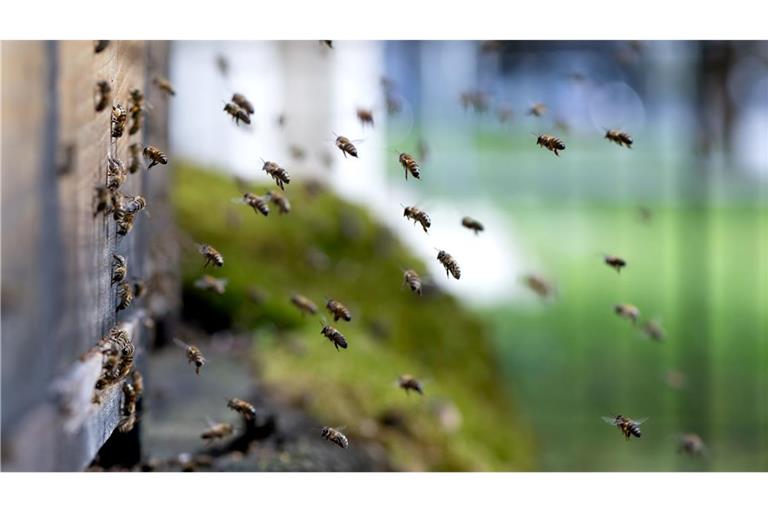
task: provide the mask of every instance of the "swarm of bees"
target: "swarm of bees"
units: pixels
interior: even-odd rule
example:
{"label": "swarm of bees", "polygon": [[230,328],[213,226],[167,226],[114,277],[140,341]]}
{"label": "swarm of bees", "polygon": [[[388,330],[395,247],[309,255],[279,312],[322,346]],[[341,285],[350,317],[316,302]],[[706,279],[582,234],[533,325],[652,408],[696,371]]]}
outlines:
{"label": "swarm of bees", "polygon": [[100,403],[100,393],[104,390],[126,378],[133,369],[135,348],[130,339],[127,331],[120,324],[111,328],[109,332],[99,343],[97,347],[102,356],[102,368],[99,377],[94,386],[95,390],[93,398],[94,403]]}
{"label": "swarm of bees", "polygon": [[189,364],[194,364],[195,368],[195,372],[198,376],[200,373],[200,369],[205,365],[207,361],[200,350],[196,346],[187,344],[178,338],[174,338],[174,343],[184,350]]}
{"label": "swarm of bees", "polygon": [[431,221],[427,213],[420,209],[415,206],[405,206],[403,216],[409,219],[414,221],[414,225],[418,222],[421,226],[424,232],[428,234],[428,228],[431,227]]}

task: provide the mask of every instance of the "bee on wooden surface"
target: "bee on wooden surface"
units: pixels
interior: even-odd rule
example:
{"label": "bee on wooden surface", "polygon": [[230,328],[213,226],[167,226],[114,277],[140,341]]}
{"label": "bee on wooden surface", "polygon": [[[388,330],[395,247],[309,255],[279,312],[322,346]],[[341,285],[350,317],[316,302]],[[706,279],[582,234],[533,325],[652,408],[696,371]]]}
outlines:
{"label": "bee on wooden surface", "polygon": [[112,212],[112,199],[113,193],[110,189],[103,185],[94,187],[94,194],[92,202],[93,204],[93,217],[95,218],[99,213],[103,212],[107,215]]}
{"label": "bee on wooden surface", "polygon": [[461,222],[463,227],[473,230],[476,236],[480,232],[484,231],[484,226],[478,221],[470,217],[463,217]]}
{"label": "bee on wooden surface", "polygon": [[633,140],[631,136],[625,132],[617,130],[606,130],[604,138],[605,138],[621,146],[625,146],[631,149],[632,143],[633,145]]}
{"label": "bee on wooden surface", "polygon": [[341,448],[344,449],[348,448],[349,443],[347,438],[338,428],[334,428],[326,426],[321,428],[321,436],[326,439],[332,442]]}
{"label": "bee on wooden surface", "polygon": [[290,184],[290,178],[285,169],[281,167],[274,162],[269,161],[265,161],[262,168],[269,176],[273,178],[280,189],[284,190],[284,184]]}
{"label": "bee on wooden surface", "polygon": [[111,41],[109,40],[95,40],[93,41],[94,47],[94,53],[98,54],[99,53],[103,52],[109,45]]}
{"label": "bee on wooden surface", "polygon": [[123,310],[130,306],[133,300],[133,289],[131,285],[127,282],[123,281],[118,286],[117,295],[118,299],[118,303],[116,308],[117,312]]}
{"label": "bee on wooden surface", "polygon": [[126,170],[122,161],[116,158],[108,157],[107,164],[107,188],[112,191],[117,190],[122,185],[126,178]]}
{"label": "bee on wooden surface", "polygon": [[150,169],[154,166],[160,164],[164,165],[168,163],[167,157],[161,150],[154,146],[145,146],[143,153],[144,157],[150,161],[150,163],[146,169]]}
{"label": "bee on wooden surface", "polygon": [[679,436],[678,453],[684,453],[693,456],[697,456],[705,454],[706,450],[706,446],[700,436],[694,433],[686,433]]}
{"label": "bee on wooden surface", "polygon": [[240,198],[231,200],[234,202],[236,201],[247,205],[253,208],[254,212],[260,213],[265,216],[268,216],[270,210],[268,204],[269,197],[265,196],[258,196],[251,192],[246,192],[240,200]]}
{"label": "bee on wooden surface", "polygon": [[345,305],[338,301],[334,299],[327,299],[326,307],[333,316],[335,322],[337,322],[341,318],[348,322],[351,321],[351,314],[349,310]]}
{"label": "bee on wooden surface", "polygon": [[116,222],[116,230],[117,234],[124,237],[132,230],[134,224],[135,218],[135,214],[128,213],[121,209],[116,209],[114,215]]}
{"label": "bee on wooden surface", "polygon": [[496,112],[499,123],[504,124],[512,120],[514,115],[514,111],[509,107],[503,106],[497,108]]}
{"label": "bee on wooden surface", "polygon": [[218,279],[212,276],[208,275],[204,275],[196,281],[195,280],[194,286],[200,289],[213,291],[219,294],[225,293],[226,285],[228,281],[227,279]]}
{"label": "bee on wooden surface", "polygon": [[267,192],[266,196],[277,208],[280,214],[286,214],[291,212],[291,206],[289,200],[285,194],[276,190]]}
{"label": "bee on wooden surface", "polygon": [[138,395],[133,384],[127,382],[123,384],[123,400],[122,415],[117,427],[122,434],[130,431],[134,428],[136,420],[136,406]]}
{"label": "bee on wooden surface", "polygon": [[141,156],[142,148],[140,143],[135,142],[130,145],[128,149],[130,157],[129,161],[128,170],[129,174],[134,174],[142,169],[142,165]]}
{"label": "bee on wooden surface", "polygon": [[404,284],[408,286],[412,291],[418,295],[422,295],[422,282],[420,277],[415,270],[404,270]]}
{"label": "bee on wooden surface", "polygon": [[302,295],[298,294],[293,294],[290,299],[291,303],[295,306],[304,314],[311,314],[313,315],[317,313],[318,309],[314,302]]}
{"label": "bee on wooden surface", "polygon": [[531,274],[524,276],[523,280],[526,286],[542,298],[545,299],[553,295],[555,290],[553,284],[543,277],[535,274]]}
{"label": "bee on wooden surface", "polygon": [[405,206],[403,216],[409,219],[414,221],[414,225],[418,222],[421,226],[424,232],[428,234],[428,228],[431,227],[431,220],[426,212],[414,206]]}
{"label": "bee on wooden surface", "polygon": [[541,134],[537,136],[537,144],[542,147],[551,151],[557,156],[559,156],[558,152],[564,150],[566,147],[562,141],[558,138],[554,136],[546,134]]}
{"label": "bee on wooden surface", "polygon": [[96,112],[102,112],[111,102],[111,93],[112,89],[109,83],[105,80],[99,80],[94,87],[94,107]]}
{"label": "bee on wooden surface", "polygon": [[614,310],[616,314],[622,317],[627,318],[631,320],[633,324],[636,324],[640,313],[639,309],[635,306],[630,304],[619,304],[614,306]]}
{"label": "bee on wooden surface", "polygon": [[239,93],[234,93],[230,101],[235,104],[243,110],[250,116],[255,112],[254,108],[252,104],[243,94]]}
{"label": "bee on wooden surface", "polygon": [[185,353],[189,364],[195,364],[195,372],[198,376],[200,373],[200,369],[205,365],[207,361],[200,350],[196,346],[187,344],[177,338],[172,339],[176,345],[185,350]]}
{"label": "bee on wooden surface", "polygon": [[224,259],[220,252],[211,246],[206,244],[197,244],[199,253],[204,256],[205,260],[204,268],[212,263],[218,267],[222,267],[224,263]]}
{"label": "bee on wooden surface", "polygon": [[414,391],[423,396],[423,388],[421,383],[417,379],[410,375],[406,374],[398,377],[398,383],[399,387],[409,393],[410,391]]}
{"label": "bee on wooden surface", "polygon": [[145,198],[141,196],[137,195],[135,196],[124,196],[119,208],[115,212],[116,215],[118,210],[121,210],[126,213],[132,215],[137,213],[146,208],[147,203]]}
{"label": "bee on wooden surface", "polygon": [[209,421],[209,428],[200,435],[201,439],[206,440],[209,444],[215,440],[219,440],[231,436],[234,432],[234,425],[227,423],[214,423]]}
{"label": "bee on wooden surface", "polygon": [[438,261],[445,267],[446,271],[446,277],[450,273],[456,280],[460,279],[461,273],[460,268],[458,264],[454,258],[444,250],[439,250],[437,257]]}
{"label": "bee on wooden surface", "polygon": [[651,320],[642,323],[641,329],[645,335],[652,339],[652,340],[660,342],[664,341],[666,334],[659,322]]}
{"label": "bee on wooden surface", "polygon": [[628,442],[630,436],[640,438],[642,434],[640,430],[639,425],[645,422],[648,418],[643,418],[638,420],[634,420],[630,418],[620,415],[613,417],[609,417],[603,416],[602,419],[609,424],[617,426]]}
{"label": "bee on wooden surface", "polygon": [[621,269],[627,265],[626,261],[619,257],[608,255],[604,255],[604,262],[609,266],[615,269],[620,274]]}
{"label": "bee on wooden surface", "polygon": [[356,113],[358,119],[363,127],[369,125],[374,128],[374,122],[373,111],[371,110],[361,108],[357,108]]}
{"label": "bee on wooden surface", "polygon": [[533,104],[527,112],[526,115],[531,116],[540,117],[544,115],[547,110],[547,106],[543,103],[539,102]]}
{"label": "bee on wooden surface", "polygon": [[415,179],[420,179],[420,166],[412,156],[406,153],[400,153],[399,158],[399,162],[402,166],[404,170],[405,174],[405,178],[407,181],[409,172]]}
{"label": "bee on wooden surface", "polygon": [[171,83],[167,78],[159,76],[154,76],[153,82],[161,91],[167,95],[172,96],[176,94],[174,89]]}
{"label": "bee on wooden surface", "polygon": [[127,120],[127,110],[119,103],[112,106],[111,121],[111,136],[114,138],[119,138],[123,135]]}
{"label": "bee on wooden surface", "polygon": [[347,137],[341,136],[337,136],[335,141],[335,145],[339,148],[345,157],[349,154],[357,159],[358,153],[357,148],[353,144]]}
{"label": "bee on wooden surface", "polygon": [[236,126],[241,121],[250,126],[251,122],[250,117],[247,112],[235,103],[229,102],[231,103],[226,103],[223,110],[231,116],[236,122]]}
{"label": "bee on wooden surface", "polygon": [[112,276],[111,283],[113,284],[122,282],[124,280],[127,273],[127,264],[126,259],[124,256],[117,254],[113,254],[112,271]]}
{"label": "bee on wooden surface", "polygon": [[143,93],[138,89],[134,89],[130,91],[130,100],[129,111],[132,123],[129,129],[129,135],[132,135],[136,133],[141,129],[143,117],[145,109]]}
{"label": "bee on wooden surface", "polygon": [[348,348],[348,344],[344,335],[339,331],[333,327],[327,324],[322,327],[321,334],[331,341],[338,352],[340,346],[343,350]]}
{"label": "bee on wooden surface", "polygon": [[237,398],[233,398],[228,400],[227,406],[231,409],[237,412],[243,416],[246,420],[251,421],[255,418],[257,412],[255,406],[248,402]]}

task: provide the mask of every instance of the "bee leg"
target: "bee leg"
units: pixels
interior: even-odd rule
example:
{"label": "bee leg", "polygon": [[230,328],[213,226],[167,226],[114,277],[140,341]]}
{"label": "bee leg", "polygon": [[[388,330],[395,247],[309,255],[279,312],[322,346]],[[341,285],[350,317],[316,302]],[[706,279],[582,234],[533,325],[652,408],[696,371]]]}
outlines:
{"label": "bee leg", "polygon": [[334,341],[334,345],[338,353],[339,350],[339,347],[337,342]]}

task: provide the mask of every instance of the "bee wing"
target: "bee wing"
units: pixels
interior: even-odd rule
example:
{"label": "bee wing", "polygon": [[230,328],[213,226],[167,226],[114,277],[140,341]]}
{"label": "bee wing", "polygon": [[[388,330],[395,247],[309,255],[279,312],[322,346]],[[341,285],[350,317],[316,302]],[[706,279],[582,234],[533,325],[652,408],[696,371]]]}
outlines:
{"label": "bee wing", "polygon": [[241,197],[236,197],[238,198],[231,198],[230,201],[231,203],[236,204],[245,204],[245,200]]}
{"label": "bee wing", "polygon": [[601,418],[607,423],[612,425],[616,425],[617,424],[616,419],[612,417],[602,416]]}
{"label": "bee wing", "polygon": [[636,419],[637,420],[633,419],[631,420],[635,425],[639,425],[647,421],[648,419],[648,417],[642,417],[644,418]]}
{"label": "bee wing", "polygon": [[190,346],[181,340],[177,338],[173,338],[174,343],[178,346],[185,350]]}
{"label": "bee wing", "polygon": [[206,422],[209,428],[213,428],[216,424],[209,416],[206,416]]}

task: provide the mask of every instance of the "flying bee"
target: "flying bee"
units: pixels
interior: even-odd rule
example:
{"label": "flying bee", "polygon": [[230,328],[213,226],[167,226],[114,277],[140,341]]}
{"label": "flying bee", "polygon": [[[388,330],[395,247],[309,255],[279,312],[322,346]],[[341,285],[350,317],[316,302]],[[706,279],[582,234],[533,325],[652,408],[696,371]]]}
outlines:
{"label": "flying bee", "polygon": [[231,103],[226,103],[223,110],[230,115],[236,122],[236,126],[241,121],[250,126],[251,122],[250,117],[246,111],[236,104],[229,102]]}
{"label": "flying bee", "polygon": [[100,53],[104,51],[109,45],[111,41],[109,40],[94,40],[94,53]]}
{"label": "flying bee", "polygon": [[204,268],[206,267],[211,263],[218,267],[222,267],[224,263],[224,259],[220,252],[211,246],[206,244],[198,244],[198,249],[199,253],[205,257],[205,263]]}
{"label": "flying bee", "polygon": [[327,299],[326,307],[333,316],[334,321],[338,322],[339,318],[341,318],[348,322],[351,321],[351,314],[349,310],[345,305],[338,301],[334,299]]}
{"label": "flying bee", "polygon": [[532,105],[530,109],[527,111],[526,115],[531,116],[540,117],[544,115],[547,110],[547,106],[543,103],[539,102]]}
{"label": "flying bee", "polygon": [[614,306],[614,310],[617,315],[627,318],[631,320],[633,324],[636,324],[640,313],[639,309],[635,306],[630,304],[619,304]]}
{"label": "flying bee", "polygon": [[463,217],[461,222],[463,226],[474,231],[475,235],[476,235],[480,232],[484,231],[484,226],[478,221],[470,217]]}
{"label": "flying bee", "polygon": [[371,110],[361,108],[357,108],[356,113],[358,119],[364,128],[367,124],[374,128],[374,122],[373,111]]}
{"label": "flying bee", "polygon": [[107,188],[112,191],[117,190],[122,185],[126,178],[126,171],[123,162],[117,158],[108,157],[107,166]]}
{"label": "flying bee", "polygon": [[422,284],[420,276],[413,270],[405,270],[404,273],[404,284],[408,285],[412,292],[416,293],[418,295],[422,295]]}
{"label": "flying bee", "polygon": [[617,130],[606,130],[604,138],[605,138],[621,146],[625,146],[631,149],[632,143],[633,145],[633,140],[631,136],[625,132]]}
{"label": "flying bee", "polygon": [[304,314],[316,314],[318,310],[317,306],[311,300],[304,296],[299,294],[293,294],[290,299],[291,303],[295,306]]}
{"label": "flying bee", "polygon": [[602,419],[609,424],[617,426],[624,435],[627,441],[629,440],[630,436],[640,438],[642,434],[640,430],[639,425],[645,422],[648,418],[643,418],[638,420],[634,420],[630,418],[621,415],[617,415],[615,418],[603,416]]}
{"label": "flying bee", "polygon": [[250,192],[246,192],[241,199],[233,199],[233,203],[235,201],[243,203],[253,208],[254,212],[260,213],[265,216],[268,216],[269,212],[268,199],[270,199],[266,196],[258,196]]}
{"label": "flying bee", "polygon": [[126,236],[132,229],[134,224],[135,218],[135,214],[131,214],[119,209],[115,211],[115,217],[117,229],[117,234],[121,236]]}
{"label": "flying bee", "polygon": [[153,78],[153,82],[161,91],[167,95],[171,96],[175,96],[175,91],[171,83],[166,77],[157,76]]}
{"label": "flying bee", "polygon": [[460,102],[465,110],[471,107],[477,113],[482,113],[486,111],[488,107],[488,95],[480,91],[467,91],[460,94]]}
{"label": "flying bee", "polygon": [[117,294],[118,298],[118,303],[115,311],[120,311],[125,309],[130,306],[133,300],[133,290],[131,286],[128,282],[122,281],[118,286]]}
{"label": "flying bee", "polygon": [[394,95],[390,93],[387,93],[385,98],[387,111],[388,115],[396,115],[402,111],[402,103],[399,98]]}
{"label": "flying bee", "polygon": [[423,388],[421,383],[417,379],[410,375],[406,374],[398,377],[398,386],[407,392],[405,393],[409,393],[410,391],[414,391],[423,396]]}
{"label": "flying bee", "polygon": [[562,141],[558,138],[554,136],[546,134],[541,134],[537,136],[537,144],[542,147],[551,151],[557,156],[559,156],[558,152],[564,150],[566,147]]}
{"label": "flying bee", "polygon": [[656,321],[651,320],[643,323],[641,329],[648,337],[655,341],[661,342],[665,340],[666,335],[664,330],[660,324]]}
{"label": "flying bee", "polygon": [[274,162],[267,161],[264,162],[262,170],[264,170],[269,176],[273,178],[280,189],[284,190],[284,184],[290,184],[290,178],[285,169],[281,167]]}
{"label": "flying bee", "polygon": [[216,66],[221,75],[225,77],[228,75],[230,64],[229,66],[229,61],[226,56],[222,55],[223,54],[218,54],[215,60]]}
{"label": "flying bee", "polygon": [[335,145],[339,148],[345,157],[349,154],[357,159],[358,153],[357,149],[347,137],[341,136],[337,136],[335,141]]}
{"label": "flying bee", "polygon": [[298,145],[294,144],[288,147],[289,151],[292,158],[296,160],[305,160],[307,153],[305,149]]}
{"label": "flying bee", "polygon": [[94,87],[94,107],[96,112],[100,112],[104,110],[111,101],[111,94],[112,88],[106,80],[99,80]]}
{"label": "flying bee", "polygon": [[554,294],[554,286],[547,280],[541,276],[533,274],[524,276],[523,280],[527,287],[533,291],[543,299],[548,297]]}
{"label": "flying bee", "polygon": [[281,214],[285,214],[290,213],[291,209],[290,203],[286,195],[280,191],[275,190],[267,192],[266,196],[278,210]]}
{"label": "flying bee", "polygon": [[146,169],[149,169],[156,165],[160,164],[164,165],[168,163],[167,156],[160,150],[156,147],[151,145],[145,147],[143,151],[143,156],[151,162]]}
{"label": "flying bee", "polygon": [[134,142],[129,147],[129,152],[130,158],[128,167],[128,171],[130,174],[134,174],[140,170],[142,166],[141,163],[141,155],[142,149],[140,143]]}
{"label": "flying bee", "polygon": [[112,271],[112,276],[111,283],[113,284],[122,282],[124,280],[127,273],[127,264],[126,259],[124,256],[117,254],[113,254]]}
{"label": "flying bee", "polygon": [[638,216],[641,221],[645,223],[650,223],[653,217],[653,213],[651,209],[645,206],[640,206],[638,209]]}
{"label": "flying bee", "polygon": [[399,158],[400,163],[404,169],[405,175],[405,179],[408,180],[408,173],[410,172],[413,177],[420,180],[420,166],[412,156],[406,153],[400,153]]}
{"label": "flying bee", "polygon": [[141,129],[143,116],[145,109],[143,93],[138,89],[134,89],[130,91],[130,99],[129,112],[131,117],[132,123],[129,129],[129,135],[132,135],[136,133]]}
{"label": "flying bee", "polygon": [[428,234],[428,228],[431,227],[431,221],[429,217],[426,212],[414,206],[405,206],[403,216],[409,219],[414,221],[414,226],[417,222],[421,225],[424,232]]}
{"label": "flying bee", "polygon": [[604,262],[609,266],[615,269],[620,274],[621,269],[627,265],[626,261],[619,257],[608,255],[604,255]]}
{"label": "flying bee", "polygon": [[112,106],[111,121],[111,136],[114,138],[118,138],[122,136],[127,122],[127,110],[119,103]]}
{"label": "flying bee", "polygon": [[235,104],[243,110],[250,116],[255,112],[254,108],[251,102],[247,100],[247,98],[242,94],[238,93],[234,93],[230,101]]}
{"label": "flying bee", "polygon": [[507,107],[499,107],[496,112],[499,123],[504,124],[512,120],[513,116],[514,116],[514,112],[511,108]]}
{"label": "flying bee", "polygon": [[326,426],[321,428],[321,436],[326,439],[332,442],[338,446],[343,449],[347,448],[349,444],[347,437],[338,429]]}
{"label": "flying bee", "polygon": [[113,197],[114,193],[110,189],[103,185],[94,187],[93,206],[93,217],[95,218],[99,213],[103,212],[108,215],[112,210]]}
{"label": "flying bee", "polygon": [[174,338],[174,343],[181,348],[184,349],[189,364],[195,364],[195,372],[198,376],[200,373],[200,369],[205,365],[207,361],[200,350],[196,346],[187,344],[178,338]]}
{"label": "flying bee", "polygon": [[138,299],[144,295],[147,291],[147,287],[146,283],[142,280],[138,280],[133,282],[133,291],[134,299]]}
{"label": "flying bee", "polygon": [[227,423],[213,423],[209,421],[209,428],[202,433],[201,433],[200,437],[208,442],[208,444],[217,439],[223,439],[233,434],[234,432],[234,425]]}
{"label": "flying bee", "polygon": [[339,331],[333,327],[329,325],[323,325],[321,332],[321,334],[330,340],[338,352],[339,347],[344,349],[348,348],[348,344],[344,335]]}
{"label": "flying bee", "polygon": [[250,421],[254,419],[257,412],[255,406],[250,403],[240,399],[236,398],[228,399],[227,405],[229,408],[237,412],[243,416],[246,420]]}
{"label": "flying bee", "polygon": [[194,283],[195,287],[200,289],[213,291],[219,294],[225,293],[225,288],[227,283],[227,279],[218,279],[209,275],[205,275],[200,278]]}
{"label": "flying bee", "polygon": [[460,268],[458,264],[452,256],[443,250],[440,250],[437,256],[438,261],[445,267],[446,271],[446,277],[450,273],[456,280],[460,279],[461,273]]}
{"label": "flying bee", "polygon": [[706,448],[700,436],[694,433],[687,433],[681,435],[679,439],[678,453],[684,453],[693,456],[698,456],[703,454],[706,452]]}

